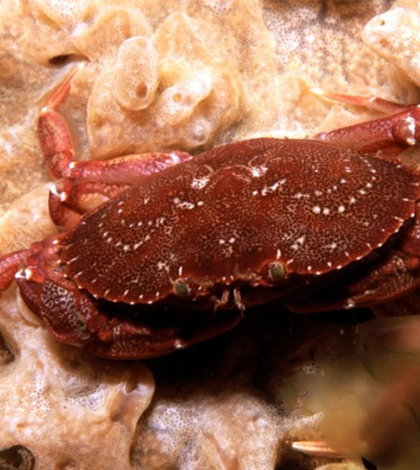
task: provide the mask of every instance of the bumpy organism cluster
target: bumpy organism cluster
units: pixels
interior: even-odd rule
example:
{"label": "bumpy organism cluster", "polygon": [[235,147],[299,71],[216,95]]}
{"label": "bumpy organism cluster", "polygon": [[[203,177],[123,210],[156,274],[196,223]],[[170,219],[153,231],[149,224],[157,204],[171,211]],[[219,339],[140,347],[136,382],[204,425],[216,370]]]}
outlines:
{"label": "bumpy organism cluster", "polygon": [[[87,158],[89,145],[85,110],[94,84],[104,67],[115,66],[117,58],[121,58],[121,84],[137,89],[129,77],[142,73],[135,68],[124,74],[124,41],[140,36],[138,48],[149,54],[150,37],[171,13],[182,12],[190,18],[205,20],[209,26],[237,38],[233,55],[239,65],[246,104],[238,126],[212,134],[212,138],[220,142],[267,131],[279,131],[279,135],[306,136],[318,127],[330,108],[306,92],[305,81],[328,88],[380,94],[392,97],[407,97],[405,86],[398,75],[390,78],[391,67],[364,48],[359,39],[360,26],[373,15],[389,7],[389,0],[374,0],[367,2],[332,2],[224,1],[212,0],[184,2],[166,0],[58,1],[38,0],[24,2],[0,1],[0,57],[1,109],[0,145],[2,150],[0,187],[2,215],[14,199],[46,181],[33,122],[47,93],[62,79],[66,62],[80,55],[89,58],[91,63],[85,80],[78,81],[70,98],[69,110],[79,154]],[[118,441],[126,450],[130,448],[132,433],[97,432],[98,421],[84,407],[77,420],[63,420],[63,415],[73,412],[60,390],[61,382],[51,381],[40,387],[40,396],[55,398],[57,407],[50,408],[46,419],[39,419],[39,411],[32,400],[31,389],[47,378],[60,376],[65,347],[49,348],[51,340],[38,342],[33,336],[21,335],[20,325],[28,326],[14,307],[13,295],[7,302],[4,294],[2,302],[5,311],[14,315],[11,323],[3,313],[0,317],[1,331],[8,346],[19,346],[17,357],[25,355],[26,361],[9,361],[13,354],[4,349],[7,366],[1,369],[1,401],[7,404],[20,391],[16,409],[8,408],[7,423],[15,423],[20,409],[26,426],[14,428],[11,436],[9,426],[2,426],[1,435],[2,449],[20,442],[33,449],[39,469],[62,465],[78,465],[83,468],[119,467],[110,457],[122,450],[113,448]],[[206,444],[193,447],[202,428],[200,420],[192,419],[183,447],[179,437],[185,427],[175,419],[167,421],[170,425],[158,436],[162,408],[152,408],[150,419],[146,423],[148,440],[133,441],[131,455],[137,451],[136,459],[124,460],[123,467],[141,468],[142,458],[149,451],[148,469],[168,465],[168,448],[181,457],[174,463],[185,469],[188,463],[184,457],[189,456],[214,467],[220,464],[220,454],[228,464],[236,465],[238,454],[244,457],[243,441],[250,450],[257,444],[261,461],[274,466],[274,454],[283,455],[285,449],[279,439],[283,435],[271,433],[258,444],[251,436],[248,441],[237,440],[258,417],[203,400],[200,391],[208,391],[214,384],[214,372],[210,371],[184,405],[178,401],[178,386],[167,385],[166,401],[158,397],[156,402],[182,414],[186,407],[201,417],[207,410],[218,424],[230,414],[236,419],[226,422],[223,439],[213,441],[211,432],[204,439]],[[4,252],[22,248],[55,232],[46,212],[45,187],[18,200],[0,221],[1,248]],[[253,376],[248,362],[254,363],[253,336],[240,341],[238,349],[244,351],[247,360],[240,359],[236,369],[245,376],[246,390],[263,387],[261,402],[278,394],[283,378],[277,374],[268,394],[260,368]],[[360,118],[359,111],[334,106],[322,127],[335,128]],[[137,95],[120,93],[115,110],[148,101],[147,89],[140,85]],[[111,155],[128,121],[115,119],[108,130],[114,134],[100,150]],[[258,364],[285,365],[284,351],[275,358],[272,348],[265,347]],[[392,61],[402,56],[415,57],[415,42],[395,49]],[[223,381],[217,389],[226,389],[226,397],[235,395],[238,386]],[[290,334],[286,326],[277,331],[276,344],[283,344]],[[397,45],[403,29],[399,28],[388,35]],[[114,419],[105,418],[106,425],[117,430],[121,423]],[[29,354],[32,348],[47,351],[43,358]],[[314,437],[313,430],[304,429],[299,439]],[[151,134],[150,145],[157,145],[163,136]],[[230,353],[219,368],[224,374],[231,357]],[[382,424],[386,413],[379,413],[372,422]],[[250,402],[239,395],[236,409]],[[208,46],[213,50],[226,48],[224,42]],[[210,346],[203,354],[211,358],[215,350]],[[57,430],[63,430],[63,446],[57,445],[61,438]],[[45,464],[38,459],[42,455],[51,456]],[[402,370],[397,364],[402,355],[395,355],[396,370]],[[79,368],[87,371],[92,367],[84,362]],[[90,391],[82,386],[78,389],[88,397]],[[143,145],[149,137],[145,132],[139,145]],[[227,442],[231,442],[228,456],[224,454]],[[39,382],[32,382],[34,368]],[[405,1],[407,9],[417,2]],[[363,469],[362,465],[352,464],[351,468]],[[115,364],[115,369],[127,367],[123,364]],[[284,415],[272,417],[284,422]],[[272,322],[265,331],[273,332]],[[76,453],[68,453],[69,442],[71,447]],[[238,465],[245,466],[247,461],[243,459]],[[139,414],[133,413],[133,424]],[[101,454],[91,451],[100,448]]]}
{"label": "bumpy organism cluster", "polygon": [[[89,105],[90,140],[94,154],[106,154],[108,149],[117,154],[159,149],[183,148],[187,150],[206,145],[215,139],[216,134],[224,131],[240,118],[243,103],[241,79],[233,53],[234,48],[230,36],[203,20],[192,18],[182,13],[175,13],[167,18],[157,29],[152,37],[136,36],[121,43],[115,63],[102,72],[95,83]],[[226,49],[215,51],[208,48],[208,44],[226,42]],[[113,129],[116,121],[124,124],[119,135],[115,136]]]}
{"label": "bumpy organism cluster", "polygon": [[[156,448],[160,449],[165,459],[169,464],[179,468],[188,468],[192,465],[208,469],[214,461],[225,467],[229,467],[234,461],[239,468],[252,468],[256,470],[264,470],[275,467],[277,458],[276,451],[278,436],[287,434],[288,426],[279,427],[274,407],[266,406],[258,397],[241,390],[232,394],[221,391],[210,394],[201,395],[202,408],[198,410],[189,400],[172,401],[163,399],[154,407],[153,412],[140,424],[136,442],[137,451],[133,452],[133,459],[140,468],[157,469],[159,460],[157,455]],[[243,421],[250,423],[246,426],[241,426]],[[168,446],[168,441],[173,443]]]}
{"label": "bumpy organism cluster", "polygon": [[[2,356],[9,359],[0,364],[1,390],[0,397],[3,425],[0,433],[2,450],[19,444],[28,448],[34,456],[36,468],[45,469],[60,465],[65,466],[69,462],[79,468],[126,469],[130,464],[130,443],[133,438],[138,420],[150,403],[154,392],[154,378],[144,364],[136,364],[123,368],[116,364],[103,365],[73,353],[69,350],[57,350],[56,345],[49,341],[36,319],[30,312],[26,312],[24,320],[19,312],[14,293],[10,291],[2,297],[1,313],[2,331],[7,347],[3,344]],[[91,443],[96,440],[98,434],[111,453],[99,455],[92,453]],[[54,436],[54,445],[50,445],[46,436]],[[59,362],[53,359],[60,356]],[[81,431],[84,437],[80,439]]]}
{"label": "bumpy organism cluster", "polygon": [[420,5],[416,2],[404,0],[397,1],[392,9],[382,14],[375,17],[365,26],[363,36],[366,43],[379,54],[396,66],[414,83],[418,86],[420,83],[420,63],[418,53],[413,51],[418,51],[420,43],[419,26],[420,28]]}

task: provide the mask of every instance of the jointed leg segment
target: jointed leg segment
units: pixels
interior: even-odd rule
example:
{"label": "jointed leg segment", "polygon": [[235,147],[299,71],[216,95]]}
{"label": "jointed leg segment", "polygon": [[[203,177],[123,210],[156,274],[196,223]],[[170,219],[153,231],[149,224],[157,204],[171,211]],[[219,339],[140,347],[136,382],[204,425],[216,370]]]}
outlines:
{"label": "jointed leg segment", "polygon": [[52,95],[41,111],[38,123],[38,133],[46,164],[53,179],[60,180],[50,196],[50,211],[53,221],[58,225],[68,228],[77,224],[81,214],[92,209],[132,185],[138,184],[147,176],[191,158],[187,152],[177,151],[169,153],[154,152],[150,153],[128,155],[105,161],[73,161],[75,153],[70,133],[64,120],[58,111],[59,106],[64,102],[71,88],[71,82],[79,69],[77,66]]}
{"label": "jointed leg segment", "polygon": [[420,141],[420,108],[416,105],[401,105],[375,97],[363,97],[325,91],[313,88],[313,93],[326,98],[356,106],[362,107],[384,113],[385,117],[342,128],[328,132],[323,132],[313,137],[317,140],[327,141],[335,144],[349,147],[355,149],[372,153],[379,151],[383,155],[396,158],[401,152]]}

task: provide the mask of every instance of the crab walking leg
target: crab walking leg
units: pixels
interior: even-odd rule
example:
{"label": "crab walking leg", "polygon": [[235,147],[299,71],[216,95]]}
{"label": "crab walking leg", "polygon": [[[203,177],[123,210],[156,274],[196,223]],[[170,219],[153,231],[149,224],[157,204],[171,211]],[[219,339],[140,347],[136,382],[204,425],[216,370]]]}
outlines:
{"label": "crab walking leg", "polygon": [[69,93],[71,80],[79,68],[75,68],[72,72],[53,94],[41,111],[38,122],[38,134],[47,167],[55,180],[65,177],[77,179],[85,179],[110,183],[137,183],[139,176],[146,176],[163,170],[168,167],[189,159],[191,155],[186,152],[176,151],[169,153],[163,153],[155,152],[129,155],[107,161],[96,161],[72,162],[75,154],[70,133],[66,123],[62,116],[57,112],[57,108],[63,103]]}
{"label": "crab walking leg", "polygon": [[[298,313],[308,313],[325,310],[332,310],[370,307],[379,316],[386,316],[388,311],[390,315],[396,311],[395,306],[400,306],[400,312],[404,311],[408,314],[418,314],[419,300],[412,292],[420,290],[420,205],[416,204],[415,218],[406,230],[404,237],[396,240],[378,261],[373,258],[367,265],[369,269],[362,270],[353,277],[349,276],[345,286],[338,284],[335,288],[324,291],[320,291],[308,301],[301,302],[293,300],[287,303],[288,308]],[[412,296],[407,299],[408,305],[404,304],[407,295]],[[385,304],[383,314],[381,308]]]}
{"label": "crab walking leg", "polygon": [[52,193],[63,203],[81,213],[89,211],[123,191],[129,187],[140,184],[148,176],[192,158],[189,153],[175,151],[167,154],[156,152],[140,154],[135,154],[104,161],[92,161],[70,162],[68,169],[64,171],[64,179],[58,182]]}
{"label": "crab walking leg", "polygon": [[311,93],[321,97],[355,106],[361,107],[382,113],[386,115],[391,115],[407,109],[407,105],[403,105],[383,99],[373,96],[365,97],[367,96],[353,95],[344,93],[340,93],[318,88],[310,89]]}
{"label": "crab walking leg", "polygon": [[71,81],[82,66],[77,66],[69,74],[49,99],[47,103],[41,110],[38,122],[38,134],[46,165],[53,179],[61,181],[52,189],[50,197],[50,208],[54,222],[61,226],[68,227],[74,226],[79,219],[80,214],[92,209],[124,190],[131,185],[138,184],[145,177],[192,158],[187,152],[175,151],[168,153],[155,152],[129,155],[105,161],[92,161],[74,162],[74,148],[70,132],[64,119],[57,110],[67,97],[71,87]]}
{"label": "crab walking leg", "polygon": [[129,188],[131,185],[105,185],[101,183],[93,182],[84,182],[78,183],[69,179],[59,182],[60,190],[57,186],[53,186],[49,194],[49,213],[52,220],[57,226],[69,229],[78,225],[81,215],[94,209],[124,190]]}
{"label": "crab walking leg", "polygon": [[359,277],[356,281],[349,283],[348,288],[349,297],[346,300],[346,304],[363,307],[368,306],[373,306],[378,303],[390,302],[409,293],[420,288],[420,205],[416,204],[416,215],[412,224],[407,231],[404,237],[390,250],[388,254],[378,266],[373,266],[369,273]]}
{"label": "crab walking leg", "polygon": [[46,165],[49,172],[54,179],[60,179],[63,175],[63,171],[68,168],[69,162],[73,160],[74,154],[72,139],[67,127],[62,117],[56,110],[65,99],[70,91],[71,81],[76,74],[83,66],[76,66],[68,75],[65,79],[50,97],[46,104],[41,110],[38,120],[38,136]]}
{"label": "crab walking leg", "polygon": [[309,456],[318,457],[335,458],[339,458],[344,456],[334,450],[324,441],[296,441],[292,443],[292,448],[297,451],[301,452]]}
{"label": "crab walking leg", "polygon": [[378,304],[370,307],[371,310],[376,317],[388,317],[409,316],[418,315],[420,311],[420,289],[417,289],[405,295],[392,301]]}
{"label": "crab walking leg", "polygon": [[49,208],[51,217],[56,225],[68,228],[74,227],[80,221],[80,215],[92,210],[130,187],[141,183],[144,178],[150,175],[192,158],[189,153],[175,151],[167,154],[155,152],[142,154],[135,154],[106,161],[91,161],[71,162],[68,168],[64,171],[65,177],[52,188],[49,199]]}
{"label": "crab walking leg", "polygon": [[103,161],[80,161],[70,163],[68,169],[65,171],[64,176],[79,181],[93,181],[111,184],[127,184],[131,185],[138,184],[146,176],[162,171],[171,166],[175,165],[192,158],[189,153],[181,151],[174,151],[170,153],[153,152],[137,154],[133,154]]}
{"label": "crab walking leg", "polygon": [[384,117],[327,132],[323,132],[314,136],[314,140],[321,140],[367,152],[373,153],[379,150],[390,157],[396,157],[399,153],[416,144],[420,141],[420,108],[416,105],[400,105],[380,98],[356,96],[325,91],[318,89],[310,90],[318,96],[374,110],[386,114]]}
{"label": "crab walking leg", "polygon": [[28,254],[28,250],[21,250],[6,254],[0,257],[0,292],[6,290],[11,284],[15,278],[15,274]]}

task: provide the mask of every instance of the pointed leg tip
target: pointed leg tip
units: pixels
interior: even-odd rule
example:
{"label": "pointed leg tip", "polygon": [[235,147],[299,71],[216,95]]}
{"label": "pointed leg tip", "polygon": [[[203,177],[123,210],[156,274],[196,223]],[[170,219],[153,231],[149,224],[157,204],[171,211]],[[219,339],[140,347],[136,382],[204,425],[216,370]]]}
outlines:
{"label": "pointed leg tip", "polygon": [[309,89],[309,91],[313,94],[319,96],[326,96],[325,93],[325,91],[321,88],[317,87],[314,87]]}
{"label": "pointed leg tip", "polygon": [[318,457],[337,458],[343,457],[343,455],[334,450],[324,441],[294,441],[290,446],[295,450],[310,456]]}

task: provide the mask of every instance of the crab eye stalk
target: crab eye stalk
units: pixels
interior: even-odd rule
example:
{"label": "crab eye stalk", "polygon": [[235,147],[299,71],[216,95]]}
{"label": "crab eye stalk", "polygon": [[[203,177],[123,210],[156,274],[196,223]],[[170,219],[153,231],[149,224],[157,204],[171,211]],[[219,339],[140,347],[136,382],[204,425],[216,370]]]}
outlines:
{"label": "crab eye stalk", "polygon": [[277,282],[283,279],[286,273],[286,271],[284,265],[277,261],[274,261],[267,264],[268,272],[268,276],[271,281],[276,282]]}
{"label": "crab eye stalk", "polygon": [[186,278],[179,278],[173,282],[173,291],[177,296],[184,297],[190,297],[192,294],[192,289],[190,284]]}

